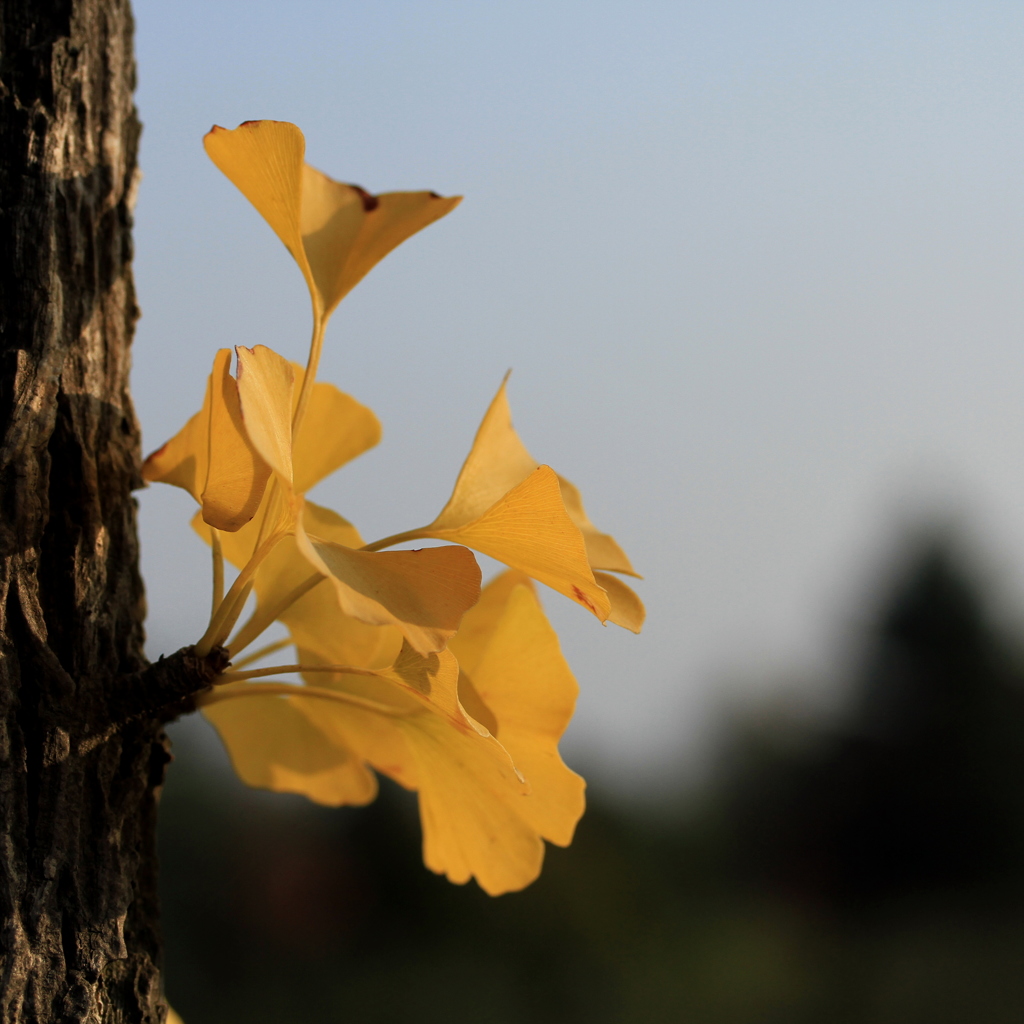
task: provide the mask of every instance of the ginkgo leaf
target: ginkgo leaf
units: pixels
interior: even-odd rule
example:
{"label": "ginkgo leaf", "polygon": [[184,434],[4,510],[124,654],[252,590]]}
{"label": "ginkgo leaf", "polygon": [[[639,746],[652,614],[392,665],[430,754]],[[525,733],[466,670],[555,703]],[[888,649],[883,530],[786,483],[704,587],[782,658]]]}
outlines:
{"label": "ginkgo leaf", "polygon": [[519,807],[532,797],[495,747],[480,737],[455,730],[438,716],[421,715],[415,718],[395,720],[414,758],[418,780],[419,809],[423,833],[423,853],[425,866],[460,885],[474,877],[485,892],[494,896],[524,888],[539,876],[544,856],[544,843],[538,832],[524,817]]}
{"label": "ginkgo leaf", "polygon": [[638,578],[642,578],[634,571],[628,558],[613,537],[599,531],[589,519],[584,509],[580,492],[574,485],[560,475],[558,479],[566,510],[575,525],[580,529],[585,541],[588,557],[592,569],[625,573]]}
{"label": "ginkgo leaf", "polygon": [[395,193],[373,196],[357,186],[337,182],[304,163],[305,143],[300,129],[286,122],[248,121],[231,131],[215,126],[204,139],[205,149],[215,164],[250,200],[291,252],[307,280],[317,319],[325,318],[370,269],[400,243],[454,208],[461,197],[444,198],[429,192]]}
{"label": "ginkgo leaf", "polygon": [[[506,392],[507,374],[481,423],[448,502],[430,526],[404,534],[402,538],[431,537],[462,543],[523,571],[592,611],[602,622],[610,617],[611,600],[594,576],[595,567],[635,574],[624,553],[611,536],[599,532],[585,515],[578,490],[547,467],[541,467],[524,446],[513,426]],[[635,613],[628,620],[635,624]]]}
{"label": "ginkgo leaf", "polygon": [[[309,402],[292,449],[292,461],[295,491],[303,493],[331,473],[378,443],[381,436],[380,422],[372,411],[331,384],[317,381],[312,387]],[[210,439],[211,377],[208,381],[204,405],[174,437],[147,457],[142,468],[143,478],[149,482],[164,482],[184,488],[199,502],[206,485]],[[292,389],[293,415],[304,376],[304,369],[293,362],[291,366],[295,379]]]}
{"label": "ginkgo leaf", "polygon": [[542,465],[479,517],[464,524],[441,527],[433,524],[418,532],[422,535],[463,544],[524,572],[587,608],[603,623],[611,610],[608,597],[596,582],[590,569],[582,536],[565,511],[556,475],[550,468]]}
{"label": "ginkgo leaf", "polygon": [[163,482],[186,489],[198,503],[206,483],[208,467],[210,413],[212,376],[208,380],[203,406],[199,412],[192,416],[177,434],[145,459],[142,466],[142,477],[148,482]]}
{"label": "ginkgo leaf", "polygon": [[397,627],[417,652],[424,655],[443,649],[449,637],[454,634],[465,611],[476,602],[480,591],[480,570],[473,555],[463,547],[450,546],[409,551],[379,552],[359,551],[312,536],[307,537],[301,529],[295,533],[299,548],[313,568],[327,576],[334,587],[344,613],[372,625],[392,625]]}
{"label": "ginkgo leaf", "polygon": [[[391,742],[385,759],[372,743],[363,748],[368,759],[380,770],[419,792],[426,865],[458,883],[472,876],[491,894],[521,889],[539,874],[543,855],[542,837],[563,846],[569,843],[584,808],[584,781],[563,764],[556,746],[573,713],[578,687],[561,653],[556,636],[531,589],[514,571],[500,575],[484,589],[479,603],[465,615],[463,629],[450,642],[450,649],[460,660],[462,669],[470,665],[476,688],[496,722],[495,737],[526,781],[526,791],[494,748],[478,742],[467,732],[452,729],[440,716],[408,715],[393,721],[416,765],[413,772],[401,760],[401,747]],[[370,697],[377,683],[353,677],[339,677],[351,691]],[[468,677],[460,678],[460,695]]]}
{"label": "ginkgo leaf", "polygon": [[460,527],[482,515],[539,467],[522,443],[513,427],[506,391],[508,378],[506,374],[479,427],[469,454],[464,463],[447,504],[433,522],[430,528],[447,529]]}
{"label": "ginkgo leaf", "polygon": [[[488,730],[469,718],[459,699],[459,665],[455,657],[447,650],[421,655],[412,648],[408,641],[404,641],[392,664],[376,670],[376,678],[392,684],[403,694],[444,717],[457,728],[483,733]],[[354,677],[343,672],[323,674],[307,670],[302,677],[311,685],[331,685],[332,681],[350,681]],[[329,668],[332,663],[326,662],[318,651],[299,646],[301,664],[311,669],[316,667]],[[347,667],[360,667],[349,663]]]}
{"label": "ginkgo leaf", "polygon": [[[425,865],[459,884],[474,876],[485,891],[494,895],[523,888],[538,876],[543,859],[544,845],[538,833],[519,813],[519,806],[533,796],[516,771],[505,749],[494,737],[455,727],[448,719],[423,708],[389,716],[338,703],[297,696],[292,700],[328,734],[336,737],[339,744],[358,750],[377,771],[418,792]],[[354,676],[338,676],[336,686],[359,696],[390,702],[383,681]]]}
{"label": "ginkgo leaf", "polygon": [[477,604],[467,612],[463,619],[458,632],[448,645],[458,660],[460,668],[469,675],[473,674],[504,614],[509,596],[517,586],[524,586],[535,592],[533,580],[521,570],[509,569],[500,573],[483,587]]}
{"label": "ginkgo leaf", "polygon": [[[437,670],[432,659],[421,659],[407,647],[393,667],[404,677],[308,671],[303,674],[307,684],[280,698],[306,717],[328,741],[419,794],[425,864],[458,884],[472,877],[491,895],[523,888],[538,876],[544,855],[543,838],[567,844],[583,808],[583,783],[560,759],[556,745],[571,715],[577,687],[559,651],[558,642],[529,586],[520,584],[515,572],[501,575],[484,592],[480,605],[466,614],[468,638],[454,637],[451,648],[464,651],[479,693],[497,724],[491,735],[463,726],[441,707],[436,691],[443,687],[450,696],[451,669]],[[262,743],[255,725],[242,740],[247,749],[231,754],[237,761],[251,758],[269,785],[286,786],[323,803],[354,802],[347,775],[323,770],[318,736],[304,737],[289,725],[290,744]],[[243,684],[233,684],[234,694],[213,694],[211,699],[227,698],[204,709],[209,714],[226,705],[264,699],[256,686],[247,697]],[[426,662],[431,694],[422,681],[410,683],[410,671],[421,672]],[[302,664],[317,665],[316,654],[299,649]],[[311,755],[293,746],[301,742],[314,746]],[[448,650],[435,664],[455,659]],[[459,694],[468,679],[464,672],[459,679]],[[258,777],[257,768],[249,767],[249,777]]]}
{"label": "ginkgo leaf", "polygon": [[637,594],[619,578],[603,572],[595,571],[594,575],[597,582],[607,593],[611,603],[611,609],[608,617],[610,621],[635,633],[640,633],[645,620],[645,607]]}
{"label": "ginkgo leaf", "polygon": [[298,263],[313,293],[315,288],[302,243],[300,226],[301,218],[302,175],[304,163],[305,141],[301,130],[292,123],[267,120],[243,122],[233,131],[215,125],[204,138],[204,147],[211,160],[246,197],[269,224]]}
{"label": "ginkgo leaf", "polygon": [[469,674],[476,693],[497,720],[497,736],[530,786],[530,797],[519,804],[518,813],[543,837],[561,846],[568,845],[584,808],[584,780],[565,766],[558,752],[558,742],[572,717],[579,688],[560,650],[558,639],[530,588],[519,585],[509,593],[503,615],[494,628],[487,646]]}
{"label": "ginkgo leaf", "polygon": [[[244,683],[202,708],[222,736],[243,779],[263,788],[300,793],[326,805],[365,802],[369,787],[359,770],[367,764],[419,793],[426,865],[456,882],[465,882],[474,874],[484,890],[492,894],[521,889],[538,876],[543,857],[543,843],[536,831],[514,810],[528,790],[513,767],[506,751],[493,737],[458,727],[413,699],[389,691],[388,682],[358,677],[340,677],[352,686],[336,686],[336,692],[368,697],[383,710],[378,712],[336,700],[325,700],[297,686],[285,697],[264,697],[257,686],[243,694]],[[282,743],[272,736],[273,716],[280,711],[271,701],[276,700],[288,708]],[[264,706],[249,716],[235,709],[253,702]],[[293,714],[306,717],[312,728],[309,732],[294,724]]]}
{"label": "ginkgo leaf", "polygon": [[[378,443],[381,437],[381,423],[371,410],[330,384],[318,381],[312,386],[309,402],[295,438],[292,455],[295,491],[303,494],[325,477]],[[294,402],[297,402],[304,375],[303,369],[292,363],[295,374]]]}
{"label": "ginkgo leaf", "polygon": [[294,372],[290,363],[271,349],[261,344],[252,349],[237,347],[238,370],[237,387],[244,427],[250,443],[287,486],[292,487],[292,422]]}
{"label": "ginkgo leaf", "polygon": [[303,176],[301,232],[307,259],[327,316],[347,293],[383,258],[406,239],[445,215],[461,202],[461,197],[442,197],[430,191],[386,193],[375,196],[356,186],[340,183],[306,164]]}
{"label": "ginkgo leaf", "polygon": [[210,397],[208,469],[206,483],[201,495],[202,515],[208,524],[222,531],[233,532],[252,519],[258,508],[272,469],[251,442],[243,421],[236,380],[230,374],[231,350],[223,349],[216,354],[211,379]]}
{"label": "ginkgo leaf", "polygon": [[203,708],[204,714],[216,728],[229,754],[236,773],[248,785],[277,792],[300,793],[319,803],[331,806],[347,804],[363,805],[372,801],[377,793],[377,781],[363,759],[339,742],[336,736],[325,735],[314,717],[304,714],[287,697],[253,694],[240,699],[218,701]]}

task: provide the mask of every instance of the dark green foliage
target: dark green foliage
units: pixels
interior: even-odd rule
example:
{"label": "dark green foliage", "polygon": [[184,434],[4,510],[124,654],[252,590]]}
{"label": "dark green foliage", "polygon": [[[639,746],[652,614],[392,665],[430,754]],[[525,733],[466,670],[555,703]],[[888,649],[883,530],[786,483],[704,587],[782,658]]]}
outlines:
{"label": "dark green foliage", "polygon": [[294,799],[249,791],[187,750],[173,769],[162,812],[168,992],[188,1024],[336,1021],[387,1024],[469,1021],[490,1024],[713,1022],[923,1024],[1018,1021],[1024,1000],[1024,886],[1024,687],[1012,645],[992,629],[972,588],[943,547],[927,544],[886,602],[864,647],[848,718],[781,745],[766,731],[736,730],[729,766],[698,803],[675,804],[670,796],[643,816],[594,794],[572,849],[551,849],[542,879],[525,892],[492,900],[472,886],[454,887],[422,868],[414,801],[392,786],[369,808],[331,811]]}
{"label": "dark green foliage", "polygon": [[859,674],[853,713],[834,733],[817,736],[813,748],[797,756],[750,755],[732,780],[733,813],[739,829],[738,848],[754,876],[795,896],[851,911],[904,896],[991,889],[1021,879],[1024,859],[1024,688],[1012,648],[987,625],[977,597],[942,547],[931,544],[922,551],[909,576],[883,610]]}

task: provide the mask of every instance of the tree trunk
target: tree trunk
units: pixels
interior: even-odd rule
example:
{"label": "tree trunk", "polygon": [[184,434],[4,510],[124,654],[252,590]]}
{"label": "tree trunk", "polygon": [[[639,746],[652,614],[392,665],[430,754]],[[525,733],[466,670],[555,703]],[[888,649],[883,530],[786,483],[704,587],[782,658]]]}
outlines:
{"label": "tree trunk", "polygon": [[148,670],[142,653],[144,597],[139,571],[133,488],[139,486],[139,430],[128,392],[129,347],[137,312],[131,270],[131,218],[140,127],[133,102],[132,19],[128,0],[0,0],[0,344],[0,916],[0,1021],[163,1021],[154,834],[157,797],[169,755],[161,723],[175,713],[165,707],[206,685],[218,664],[200,662],[186,651]]}

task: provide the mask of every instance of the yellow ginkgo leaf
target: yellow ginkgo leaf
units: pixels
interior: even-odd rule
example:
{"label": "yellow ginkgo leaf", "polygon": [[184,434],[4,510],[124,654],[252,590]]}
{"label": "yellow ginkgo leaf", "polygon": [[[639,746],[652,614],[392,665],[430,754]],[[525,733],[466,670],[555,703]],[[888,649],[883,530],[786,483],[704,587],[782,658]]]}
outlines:
{"label": "yellow ginkgo leaf", "polygon": [[[460,669],[457,660],[447,649],[422,656],[405,640],[391,665],[375,670],[375,678],[392,684],[405,696],[411,697],[420,704],[441,715],[457,728],[484,734],[487,730],[468,716],[460,701]],[[316,649],[310,649],[297,645],[301,664],[307,667],[302,676],[312,687],[342,683],[344,689],[351,691],[351,680],[356,677],[343,672],[323,674],[313,669],[325,669],[346,663],[327,663]],[[379,692],[374,690],[379,699]]]}
{"label": "yellow ginkgo leaf", "polygon": [[534,797],[532,788],[525,787],[508,766],[500,743],[455,730],[439,716],[424,715],[396,721],[415,762],[423,840],[423,853],[425,866],[461,885],[474,876],[483,890],[493,896],[524,888],[538,877],[543,862],[544,842],[536,829],[523,816],[521,806]]}
{"label": "yellow ginkgo leaf", "polygon": [[[292,454],[295,492],[304,493],[325,477],[378,443],[381,437],[381,423],[370,409],[329,383],[315,382],[311,390],[309,402],[295,438]],[[295,376],[294,400],[297,402],[305,371],[292,363]]]}
{"label": "yellow ginkgo leaf", "polygon": [[301,201],[305,140],[299,128],[292,123],[267,120],[255,120],[242,123],[232,131],[215,125],[203,139],[205,150],[213,162],[246,197],[272,228],[298,263],[312,291],[314,287],[301,238]]}
{"label": "yellow ginkgo leaf", "polygon": [[206,485],[208,465],[212,376],[208,378],[204,402],[200,412],[192,416],[177,434],[145,459],[142,466],[142,477],[148,482],[163,482],[186,489],[197,502],[201,502],[201,494]]}
{"label": "yellow ginkgo leaf", "polygon": [[[420,714],[433,716],[408,696],[388,693],[389,685],[380,681],[369,702],[382,710],[377,713],[339,701],[327,700],[301,686],[235,684],[215,690],[200,700],[203,713],[217,729],[242,780],[253,787],[300,794],[323,805],[366,804],[377,792],[376,780],[368,767],[367,746],[395,763],[411,760],[393,723],[393,715]],[[387,752],[399,748],[395,756],[387,757]]]}
{"label": "yellow ginkgo leaf", "polygon": [[607,597],[595,581],[588,562],[583,538],[564,507],[556,475],[549,467],[539,467],[513,430],[506,394],[507,376],[487,411],[448,502],[431,525],[401,535],[403,539],[426,537],[448,540],[471,547],[524,572],[583,605],[604,622],[611,607]]}
{"label": "yellow ginkgo leaf", "polygon": [[616,576],[595,570],[595,579],[608,595],[611,605],[608,620],[639,635],[645,620],[645,607],[635,592]]}
{"label": "yellow ginkgo leaf", "polygon": [[[517,808],[522,818],[545,838],[561,846],[568,845],[584,808],[584,780],[565,766],[558,752],[558,743],[573,714],[578,686],[560,650],[558,639],[531,590],[519,584],[508,595],[504,613],[494,628],[488,643],[469,674],[476,693],[497,721],[497,736],[530,786],[530,797]],[[453,638],[453,652],[459,657],[458,638]],[[504,589],[501,577],[493,586]]]}
{"label": "yellow ginkgo leaf", "polygon": [[[592,572],[598,568],[635,574],[624,553],[611,536],[599,532],[585,515],[578,490],[547,467],[539,467],[514,430],[506,394],[507,374],[481,423],[447,504],[431,525],[387,539],[391,542],[426,537],[448,540],[474,548],[550,586],[592,611],[601,621],[627,619],[632,629],[637,623],[636,612],[643,609],[635,595],[628,614],[622,610],[611,616],[612,602]],[[624,595],[633,593],[620,585],[617,592]],[[385,546],[385,541],[370,547]]]}
{"label": "yellow ginkgo leaf", "polygon": [[[584,781],[564,765],[556,746],[572,715],[578,688],[553,632],[530,586],[520,583],[521,575],[514,571],[501,574],[484,589],[479,603],[465,615],[463,628],[449,643],[463,670],[471,665],[473,683],[495,724],[492,731],[501,748],[486,744],[437,715],[406,715],[392,720],[414,765],[412,770],[402,756],[403,747],[392,739],[382,752],[380,725],[361,750],[378,770],[419,792],[425,864],[459,883],[473,876],[491,895],[520,889],[536,878],[542,863],[544,839],[567,846],[584,808]],[[339,675],[337,685],[367,698],[380,693],[378,681]],[[352,725],[342,728],[339,738],[359,745]],[[519,774],[511,773],[500,751],[508,753]],[[335,723],[351,720],[349,709],[341,708]],[[465,671],[459,682],[460,696],[470,680]],[[307,714],[317,710],[306,702]]]}
{"label": "yellow ginkgo leaf", "polygon": [[590,569],[582,536],[565,511],[556,475],[550,468],[542,465],[477,518],[463,524],[439,527],[434,523],[420,531],[422,535],[463,544],[524,572],[587,608],[602,622],[608,618],[610,603],[606,594],[596,582]]}
{"label": "yellow ginkgo leaf", "polygon": [[474,556],[463,547],[451,546],[410,551],[380,552],[359,551],[313,536],[307,537],[301,528],[295,533],[299,549],[313,568],[329,578],[344,613],[372,625],[394,625],[417,652],[424,655],[443,649],[448,639],[457,630],[463,614],[479,597],[480,572]]}
{"label": "yellow ginkgo leaf", "polygon": [[374,196],[359,187],[335,181],[304,163],[305,142],[298,127],[284,122],[250,121],[231,131],[215,126],[203,141],[212,161],[252,202],[296,259],[309,287],[317,319],[325,318],[373,266],[404,240],[456,207],[461,197],[443,198],[429,192],[395,193]]}
{"label": "yellow ginkgo leaf", "polygon": [[[538,832],[520,813],[521,804],[533,798],[529,785],[522,781],[502,744],[492,736],[454,726],[449,719],[424,708],[406,707],[405,713],[379,714],[356,707],[297,695],[291,699],[340,745],[357,750],[377,771],[418,792],[425,865],[459,884],[475,876],[482,888],[491,895],[522,889],[539,875],[545,846]],[[336,676],[335,688],[362,698],[391,703],[384,681],[355,676]]]}
{"label": "yellow ginkgo leaf", "polygon": [[307,259],[327,316],[347,293],[383,258],[406,239],[447,214],[461,201],[461,197],[442,197],[430,191],[386,193],[374,196],[357,186],[341,183],[306,165],[303,176],[301,232]]}
{"label": "yellow ginkgo leaf", "polygon": [[457,634],[449,643],[450,648],[457,658],[462,671],[472,676],[505,612],[509,596],[517,586],[524,586],[534,593],[535,589],[532,579],[521,570],[509,569],[500,573],[483,587],[478,602],[464,617]]}
{"label": "yellow ginkgo leaf", "polygon": [[229,532],[235,531],[253,518],[259,506],[272,468],[252,444],[243,421],[236,380],[230,374],[231,350],[223,349],[216,354],[211,380],[210,399],[208,469],[206,483],[201,495],[202,514],[205,521],[216,529]]}
{"label": "yellow ginkgo leaf", "polygon": [[[442,739],[449,733],[473,738],[469,744],[460,744],[483,769],[511,787],[514,795],[525,791],[506,751],[489,734],[466,721],[463,712],[455,716],[444,711],[438,691],[444,689],[457,706],[457,666],[449,653],[422,659],[407,649],[390,670],[373,677],[340,673],[327,675],[308,670],[303,675],[312,682],[306,687],[285,684],[237,683],[223,686],[202,698],[203,710],[219,731],[240,777],[248,784],[272,790],[301,793],[318,802],[330,805],[366,803],[376,794],[375,782],[365,766],[369,762],[407,786],[417,787],[420,781],[408,742],[421,743],[420,732],[439,732]],[[483,758],[473,744],[483,744]],[[302,651],[304,663],[309,652]]]}
{"label": "yellow ginkgo leaf", "polygon": [[539,466],[522,443],[514,429],[506,392],[508,378],[507,374],[485,414],[455,484],[451,497],[430,527],[441,529],[457,528],[479,517],[533,473]]}
{"label": "yellow ginkgo leaf", "polygon": [[[375,675],[313,671],[321,662],[315,653],[299,649],[307,687],[275,687],[292,708],[308,717],[318,734],[307,738],[288,724],[289,743],[260,740],[261,719],[233,726],[242,739],[233,739],[232,724],[215,718],[237,761],[257,784],[302,792],[321,803],[359,802],[355,768],[342,768],[350,754],[419,794],[425,864],[457,883],[473,877],[491,895],[523,888],[537,877],[543,860],[544,840],[567,844],[583,808],[583,781],[562,763],[556,745],[572,713],[577,688],[533,592],[514,571],[498,577],[484,592],[480,605],[466,615],[467,635],[454,637],[451,650],[436,659],[421,659],[406,646],[391,670]],[[490,733],[465,726],[441,704],[451,698],[453,650],[461,650],[474,675],[459,674],[458,694],[475,683],[481,705],[495,724]],[[260,686],[239,682],[200,699],[211,718],[226,705],[266,699]],[[321,734],[341,752],[337,766],[319,746]],[[312,746],[311,753],[298,748],[301,742]]]}
{"label": "yellow ginkgo leaf", "polygon": [[[360,190],[363,201],[364,216],[359,233],[342,263],[342,245],[335,243],[333,255],[328,265],[335,269],[335,279],[328,306],[328,312],[379,262],[395,248],[414,234],[451,212],[462,200],[461,196],[443,197],[431,191],[393,192],[370,196]],[[304,240],[309,252],[309,237],[305,235]]]}
{"label": "yellow ginkgo leaf", "polygon": [[376,797],[377,781],[363,759],[338,742],[337,736],[326,736],[313,717],[303,713],[285,696],[253,694],[241,699],[219,701],[203,708],[204,714],[216,728],[229,754],[236,773],[248,785],[277,792],[300,793],[319,803],[331,806],[368,804]]}
{"label": "yellow ginkgo leaf", "polygon": [[580,492],[574,485],[560,475],[558,479],[563,499],[567,512],[584,537],[589,561],[592,569],[624,573],[639,578],[639,574],[634,571],[628,558],[613,537],[599,531],[589,519],[584,509]]}
{"label": "yellow ginkgo leaf", "polygon": [[291,364],[271,349],[261,344],[252,349],[237,347],[238,371],[237,388],[244,427],[250,443],[290,490],[292,485],[292,424],[294,372]]}
{"label": "yellow ginkgo leaf", "polygon": [[[431,527],[448,527],[462,524],[481,515],[505,494],[535,471],[539,465],[523,444],[514,428],[506,393],[508,379],[506,375],[477,432],[470,452],[460,472],[451,497]],[[591,568],[637,575],[624,552],[612,536],[599,532],[586,515],[579,490],[559,474],[558,482],[567,514],[583,535]]]}

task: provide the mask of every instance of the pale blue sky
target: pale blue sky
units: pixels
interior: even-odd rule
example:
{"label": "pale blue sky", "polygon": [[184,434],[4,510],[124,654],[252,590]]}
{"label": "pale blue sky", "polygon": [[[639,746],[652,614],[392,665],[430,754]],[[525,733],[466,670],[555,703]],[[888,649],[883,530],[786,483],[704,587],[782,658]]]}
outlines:
{"label": "pale blue sky", "polygon": [[[261,117],[292,120],[305,130],[310,163],[370,189],[425,188],[467,196],[463,206],[391,255],[345,301],[331,324],[321,375],[377,410],[386,441],[313,495],[353,519],[367,536],[381,536],[429,520],[444,501],[482,413],[509,365],[515,423],[533,453],[581,486],[593,520],[618,537],[642,573],[650,623],[642,638],[599,625],[552,594],[547,602],[583,690],[569,746],[626,777],[697,741],[720,701],[832,658],[901,525],[924,513],[964,518],[1016,607],[1024,590],[1024,144],[1024,6],[1011,3],[577,3],[555,2],[136,3],[144,178],[137,215],[137,276],[142,310],[132,380],[149,451],[197,409],[215,348],[262,343],[301,359],[310,320],[302,277],[267,227],[203,154],[200,137],[210,126]],[[203,631],[209,588],[206,548],[186,530],[191,501],[165,487],[141,495],[152,652],[172,649]]]}

